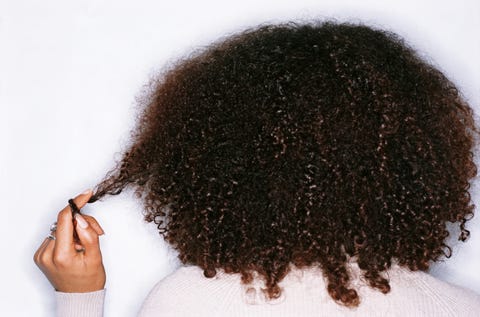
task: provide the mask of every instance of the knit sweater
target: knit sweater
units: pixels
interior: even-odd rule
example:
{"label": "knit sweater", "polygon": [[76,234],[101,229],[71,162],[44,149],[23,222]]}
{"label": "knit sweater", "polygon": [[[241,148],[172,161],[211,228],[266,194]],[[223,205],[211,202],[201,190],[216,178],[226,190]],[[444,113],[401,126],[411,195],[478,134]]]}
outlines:
{"label": "knit sweater", "polygon": [[[204,277],[202,269],[196,266],[182,266],[158,282],[150,292],[139,312],[139,317],[222,316],[273,316],[277,317],[290,316],[403,316],[436,316],[457,316],[468,317],[480,316],[480,295],[473,292],[437,279],[426,273],[418,271],[414,272],[396,265],[385,273],[390,282],[391,291],[386,295],[369,287],[361,277],[357,266],[352,264],[349,268],[352,278],[352,285],[358,292],[361,301],[359,306],[353,309],[336,304],[327,293],[325,281],[320,270],[313,267],[301,270],[292,266],[291,270],[279,284],[282,289],[282,295],[277,299],[268,301],[261,290],[264,285],[257,277],[250,286],[241,284],[240,273],[229,274],[217,269],[217,275],[212,278]],[[103,305],[105,290],[88,293],[66,293],[56,292],[57,302],[57,315],[64,317],[90,317],[103,316]]]}

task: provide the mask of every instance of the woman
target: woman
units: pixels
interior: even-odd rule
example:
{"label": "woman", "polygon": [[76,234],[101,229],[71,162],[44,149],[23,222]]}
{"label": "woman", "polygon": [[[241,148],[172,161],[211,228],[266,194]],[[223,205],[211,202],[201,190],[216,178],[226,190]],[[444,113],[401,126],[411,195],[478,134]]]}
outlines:
{"label": "woman", "polygon": [[[116,195],[130,185],[144,204],[146,221],[155,223],[160,233],[179,253],[183,266],[156,285],[143,305],[140,316],[350,316],[475,316],[480,310],[480,297],[472,292],[440,281],[425,273],[432,263],[450,255],[452,249],[446,243],[448,223],[456,223],[460,230],[459,239],[464,242],[470,233],[464,226],[473,215],[474,208],[468,191],[470,179],[478,173],[472,155],[479,131],[473,119],[473,111],[454,86],[442,73],[424,61],[395,34],[361,25],[321,22],[309,24],[289,23],[259,26],[210,45],[207,49],[180,61],[161,75],[146,98],[129,146],[116,166],[94,189],[76,197],[74,202],[80,208],[107,195]],[[75,214],[76,224],[72,224],[71,206],[59,212],[57,227],[35,254],[35,261],[55,287],[60,315],[102,315],[105,278],[98,238],[104,232],[94,218]]]}

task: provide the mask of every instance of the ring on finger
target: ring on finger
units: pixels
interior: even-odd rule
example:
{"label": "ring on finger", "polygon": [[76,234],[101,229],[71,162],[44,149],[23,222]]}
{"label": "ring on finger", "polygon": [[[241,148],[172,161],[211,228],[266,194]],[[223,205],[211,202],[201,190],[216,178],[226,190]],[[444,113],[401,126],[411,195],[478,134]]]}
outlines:
{"label": "ring on finger", "polygon": [[57,222],[54,222],[50,227],[50,232],[48,236],[46,237],[51,240],[56,240],[56,238],[54,234],[56,232],[57,226]]}
{"label": "ring on finger", "polygon": [[55,232],[57,228],[57,222],[54,222],[50,227],[50,231],[53,232]]}

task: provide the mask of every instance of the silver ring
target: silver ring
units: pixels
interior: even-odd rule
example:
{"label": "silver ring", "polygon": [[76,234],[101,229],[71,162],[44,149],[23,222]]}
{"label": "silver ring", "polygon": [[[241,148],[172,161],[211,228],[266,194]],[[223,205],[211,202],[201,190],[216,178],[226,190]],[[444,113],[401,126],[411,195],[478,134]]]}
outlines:
{"label": "silver ring", "polygon": [[57,228],[57,222],[54,222],[50,227],[50,232],[55,232]]}
{"label": "silver ring", "polygon": [[56,238],[52,233],[54,232],[51,233],[46,237],[51,240],[56,240]]}

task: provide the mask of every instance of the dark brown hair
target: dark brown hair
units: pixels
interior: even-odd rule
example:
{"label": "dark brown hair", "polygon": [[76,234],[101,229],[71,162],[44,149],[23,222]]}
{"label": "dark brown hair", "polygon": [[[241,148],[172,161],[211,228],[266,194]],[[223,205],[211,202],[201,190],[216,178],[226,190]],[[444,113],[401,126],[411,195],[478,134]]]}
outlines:
{"label": "dark brown hair", "polygon": [[413,270],[427,270],[432,262],[450,255],[451,249],[446,243],[448,223],[458,223],[460,230],[459,239],[463,241],[470,235],[464,224],[473,216],[469,180],[478,174],[472,153],[478,132],[473,119],[473,111],[452,83],[440,71],[424,60],[396,34],[359,24],[329,22],[265,24],[239,32],[179,60],[159,75],[143,99],[131,141],[117,164],[96,187],[91,203],[104,196],[118,194],[126,187],[134,188],[136,196],[143,200],[145,220],[156,224],[160,233],[179,253],[180,261],[202,267],[207,278],[215,276],[217,268],[242,274],[242,283],[252,282],[254,270],[265,280],[266,293],[271,300],[282,294],[278,284],[288,272],[290,262],[300,268],[313,265],[320,267],[326,278],[328,292],[335,301],[350,307],[359,305],[359,296],[351,284],[346,264],[349,257],[354,257],[370,285],[384,293],[390,290],[388,279],[382,274],[394,261]]}

